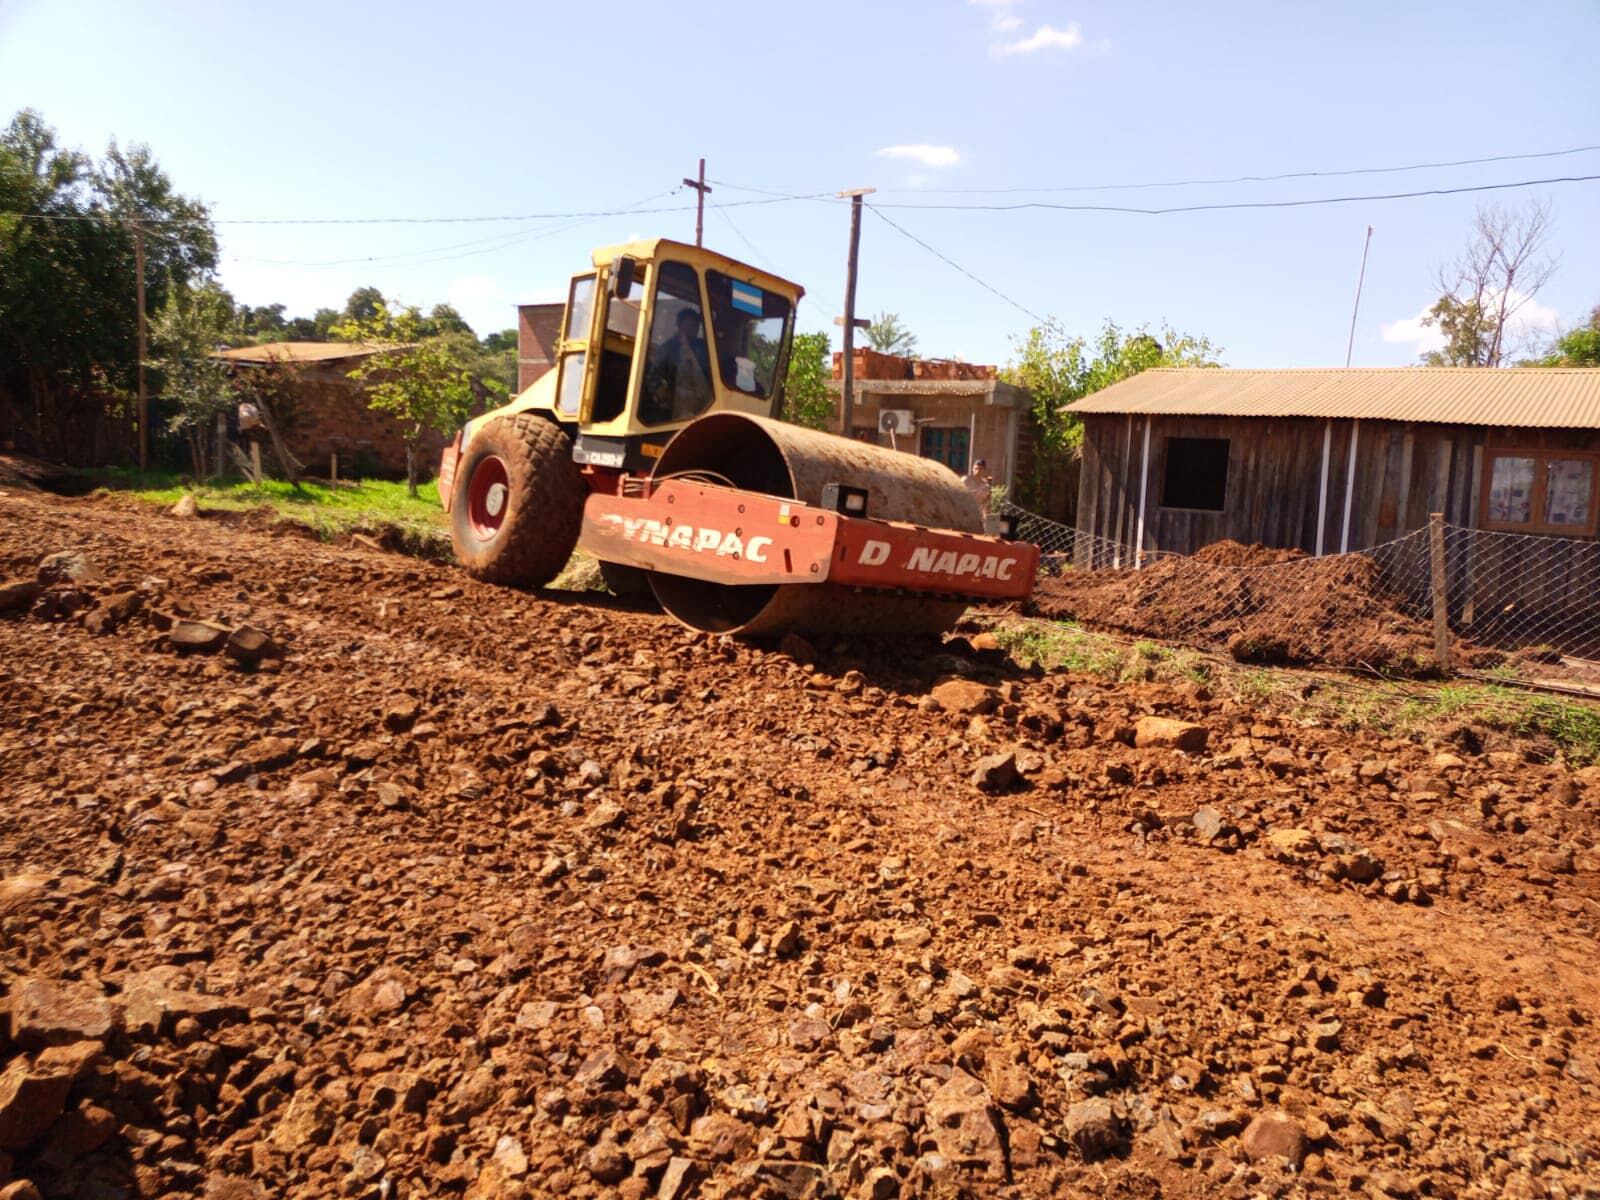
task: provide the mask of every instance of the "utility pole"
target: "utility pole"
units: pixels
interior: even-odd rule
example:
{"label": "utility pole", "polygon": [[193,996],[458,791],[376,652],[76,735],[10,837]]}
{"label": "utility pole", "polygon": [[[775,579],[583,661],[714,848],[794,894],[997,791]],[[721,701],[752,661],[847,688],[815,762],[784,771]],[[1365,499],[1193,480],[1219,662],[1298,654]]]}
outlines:
{"label": "utility pole", "polygon": [[142,472],[149,469],[149,406],[146,385],[145,365],[147,350],[144,243],[142,226],[136,221],[133,226],[136,266],[137,334],[137,413],[139,448],[139,467]]}
{"label": "utility pole", "polygon": [[697,191],[696,226],[695,243],[697,247],[703,246],[703,217],[705,198],[713,189],[705,183],[705,160],[702,156],[699,160],[697,178],[683,178],[683,184]]}
{"label": "utility pole", "polygon": [[1369,225],[1366,232],[1360,271],[1347,348],[1346,369],[1350,366],[1353,349],[1353,341],[1362,290],[1364,285],[1364,275],[1373,227]]}
{"label": "utility pole", "polygon": [[853,437],[854,371],[853,364],[854,332],[857,327],[867,325],[865,321],[857,322],[855,315],[855,302],[861,214],[864,195],[875,193],[875,188],[868,187],[838,193],[840,198],[848,197],[851,201],[851,217],[843,324],[841,416],[841,434],[846,437]]}

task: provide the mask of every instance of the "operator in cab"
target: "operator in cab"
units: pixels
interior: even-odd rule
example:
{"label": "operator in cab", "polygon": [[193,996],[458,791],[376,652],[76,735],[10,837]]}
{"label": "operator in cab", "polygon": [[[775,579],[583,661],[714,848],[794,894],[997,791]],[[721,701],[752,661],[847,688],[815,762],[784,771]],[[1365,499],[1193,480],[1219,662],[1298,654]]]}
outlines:
{"label": "operator in cab", "polygon": [[653,349],[645,383],[645,394],[649,405],[650,419],[659,422],[685,420],[695,416],[711,405],[712,399],[711,366],[706,342],[700,336],[701,318],[697,307],[683,307],[676,316],[674,335]]}

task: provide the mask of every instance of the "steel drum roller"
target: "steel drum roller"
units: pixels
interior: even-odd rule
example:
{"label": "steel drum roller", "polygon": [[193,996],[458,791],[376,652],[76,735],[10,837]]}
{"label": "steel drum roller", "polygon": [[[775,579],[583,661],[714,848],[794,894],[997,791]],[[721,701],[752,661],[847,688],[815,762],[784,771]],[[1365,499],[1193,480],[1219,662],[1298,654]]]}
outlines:
{"label": "steel drum roller", "polygon": [[[708,415],[682,430],[665,448],[651,476],[657,481],[676,476],[701,476],[739,488],[814,505],[821,503],[823,487],[831,482],[867,491],[869,517],[969,533],[982,533],[980,506],[951,471],[931,460],[753,415],[724,412]],[[836,585],[728,585],[654,572],[649,576],[656,598],[667,612],[692,627],[709,631],[773,637],[788,632],[816,634],[937,633],[950,629],[967,606],[963,601],[840,587]]]}

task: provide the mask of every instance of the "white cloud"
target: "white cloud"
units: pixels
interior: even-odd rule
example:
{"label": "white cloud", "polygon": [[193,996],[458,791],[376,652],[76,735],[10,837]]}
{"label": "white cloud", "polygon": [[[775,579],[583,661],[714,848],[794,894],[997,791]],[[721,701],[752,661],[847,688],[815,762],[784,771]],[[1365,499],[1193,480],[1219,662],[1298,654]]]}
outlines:
{"label": "white cloud", "polygon": [[996,55],[1026,54],[1048,49],[1071,51],[1084,45],[1084,39],[1080,26],[1075,22],[1062,29],[1057,29],[1047,24],[1039,26],[1030,36],[1012,42],[1000,43],[991,47],[991,52]]}
{"label": "white cloud", "polygon": [[1424,325],[1430,306],[1426,306],[1414,316],[1383,324],[1380,329],[1383,342],[1394,344],[1409,345],[1419,354],[1441,348],[1444,343],[1444,337],[1435,326]]}
{"label": "white cloud", "polygon": [[[1513,289],[1511,296],[1511,306],[1516,310],[1507,322],[1507,344],[1514,346],[1547,337],[1559,327],[1559,311]],[[1386,343],[1411,346],[1418,355],[1443,348],[1445,337],[1437,326],[1424,324],[1432,307],[1430,303],[1415,315],[1383,324],[1380,329],[1381,338]],[[1487,303],[1496,304],[1497,294],[1486,298]]]}
{"label": "white cloud", "polygon": [[1007,40],[1008,36],[1023,28],[1023,19],[1014,11],[1025,0],[968,0],[969,5],[989,10],[991,14],[988,27],[990,56],[995,57],[1034,53],[1044,50],[1072,51],[1086,48],[1101,52],[1109,51],[1111,44],[1108,38],[1088,43],[1076,21],[1061,29],[1042,23],[1028,36]]}
{"label": "white cloud", "polygon": [[961,161],[959,153],[954,147],[928,144],[900,144],[881,148],[876,151],[877,156],[895,159],[911,159],[931,168],[955,166]]}
{"label": "white cloud", "polygon": [[[1560,315],[1558,311],[1533,299],[1529,299],[1515,314],[1511,319],[1511,325],[1525,336],[1549,335],[1557,331],[1560,324]],[[1513,292],[1513,298],[1517,297],[1517,293]]]}

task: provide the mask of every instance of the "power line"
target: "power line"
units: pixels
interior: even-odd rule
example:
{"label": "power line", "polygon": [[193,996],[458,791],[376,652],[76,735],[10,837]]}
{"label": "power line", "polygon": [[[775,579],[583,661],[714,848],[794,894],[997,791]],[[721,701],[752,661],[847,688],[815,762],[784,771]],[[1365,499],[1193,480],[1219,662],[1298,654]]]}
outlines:
{"label": "power line", "polygon": [[[580,220],[543,227],[532,231],[504,232],[487,237],[404,252],[321,260],[290,260],[241,255],[229,255],[236,261],[247,261],[270,265],[319,267],[358,264],[381,266],[410,266],[465,258],[506,248],[578,228],[600,218],[585,218]],[[620,215],[630,215],[640,210],[639,206],[682,191],[682,187],[675,187],[637,200],[622,210]],[[480,247],[458,255],[445,255],[445,252],[470,247]],[[426,257],[431,255],[444,255],[440,257]],[[398,260],[418,260],[408,262]]]}
{"label": "power line", "polygon": [[923,248],[983,288],[1028,316],[1037,322],[1043,323],[1045,319],[980,278],[881,212],[879,205],[866,205],[869,210],[903,235]]}
{"label": "power line", "polygon": [[771,266],[771,260],[755,245],[735,222],[722,204],[715,204],[710,207],[719,213],[739,238],[757,258]]}
{"label": "power line", "polygon": [[[1600,173],[1411,191],[1268,201],[1239,201],[1154,207],[1023,201],[1008,203],[879,203],[874,208],[919,209],[933,211],[1019,211],[1029,209],[1155,215],[1215,211],[1291,208],[1489,192],[1565,183],[1591,182],[1600,179]],[[651,215],[692,211],[692,206],[667,206],[652,208],[628,208],[533,214],[447,217],[296,218],[167,218],[131,217],[113,213],[51,214],[0,211],[0,216],[32,220],[136,222],[145,228],[199,224],[268,226],[438,224],[583,220],[626,215]],[[757,199],[725,202],[721,208],[758,206],[795,201],[831,201],[827,193],[786,193],[771,191]],[[742,187],[725,183],[720,186]]]}
{"label": "power line", "polygon": [[[693,210],[693,206],[673,206],[648,209],[612,209],[529,214],[428,217],[288,218],[129,218],[109,213],[71,214],[49,214],[14,211],[0,212],[0,216],[37,220],[76,221],[112,221],[137,220],[142,224],[184,224],[206,221],[213,225],[361,225],[510,223],[536,221],[600,218],[612,216],[675,213]],[[824,193],[810,195],[787,195],[727,202],[726,207],[745,207],[816,198]]]}
{"label": "power line", "polygon": [[1600,145],[1588,145],[1559,150],[1365,168],[1317,170],[1204,179],[1186,179],[1152,182],[1048,186],[1034,187],[885,189],[894,192],[921,192],[931,194],[990,194],[1087,192],[1207,186],[1280,181],[1307,178],[1326,178],[1395,173],[1568,156],[1600,150]]}
{"label": "power line", "polygon": [[937,211],[1018,211],[1030,209],[1081,212],[1102,212],[1141,215],[1167,215],[1180,213],[1308,207],[1359,202],[1379,201],[1487,192],[1564,183],[1581,183],[1600,179],[1600,174],[1557,177],[1500,183],[1378,194],[1348,195],[1291,200],[1263,201],[1242,201],[1158,207],[1058,203],[1042,201],[984,204],[960,204],[946,203],[924,204],[896,203],[881,204],[875,207]]}
{"label": "power line", "polygon": [[[1227,177],[1182,179],[1125,183],[1095,183],[1075,185],[941,188],[897,188],[881,189],[886,193],[935,194],[996,194],[1089,192],[1152,189],[1271,182],[1307,178],[1327,178],[1396,173],[1569,156],[1600,150],[1600,145],[1586,145],[1566,149],[1364,168],[1307,170],[1269,174],[1249,174]],[[760,187],[716,179],[711,181],[719,186],[764,196],[793,197],[795,190]],[[816,195],[818,199],[831,200],[827,195]]]}

